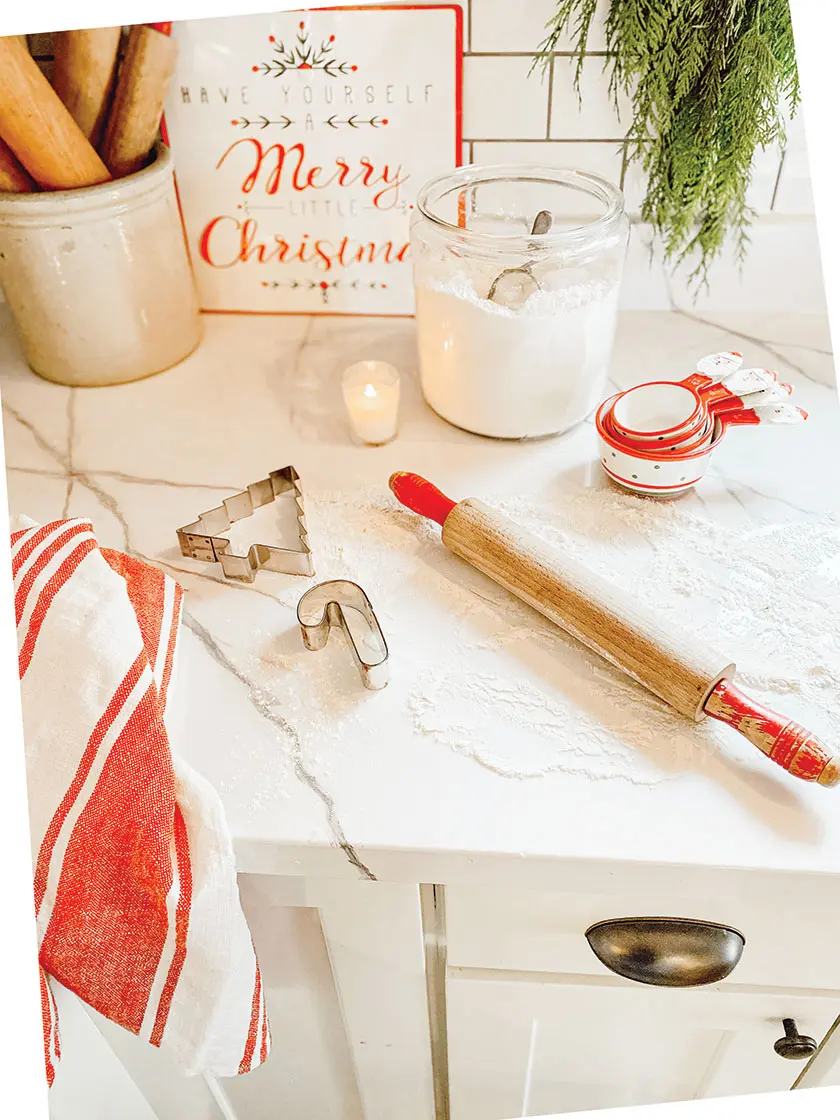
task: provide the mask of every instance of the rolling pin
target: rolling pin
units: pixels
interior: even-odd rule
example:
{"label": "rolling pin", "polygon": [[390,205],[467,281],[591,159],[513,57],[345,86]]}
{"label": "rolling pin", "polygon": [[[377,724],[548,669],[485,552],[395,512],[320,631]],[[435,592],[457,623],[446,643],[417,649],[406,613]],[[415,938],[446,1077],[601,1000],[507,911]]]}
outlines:
{"label": "rolling pin", "polygon": [[127,49],[121,66],[102,151],[104,160],[114,176],[119,177],[138,171],[146,165],[157,138],[167,89],[174,70],[177,56],[177,45],[167,34],[147,25],[137,25],[131,29]]}
{"label": "rolling pin", "polygon": [[37,190],[37,186],[25,170],[20,164],[6,144],[0,139],[0,192],[15,193],[22,193],[33,192]]}
{"label": "rolling pin", "polygon": [[52,81],[53,87],[84,134],[94,147],[98,147],[103,135],[117,70],[121,27],[104,28],[59,32],[54,35],[55,68]]}
{"label": "rolling pin", "polygon": [[756,704],[730,682],[736,666],[692,640],[669,634],[654,615],[630,600],[613,585],[474,498],[455,503],[426,480],[415,474],[399,471],[391,476],[389,487],[403,506],[442,525],[442,541],[449,549],[624,672],[683,715],[698,722],[710,715],[734,728],[773,761],[795,777],[829,787],[840,783],[840,757],[830,755],[817,738],[798,724]]}
{"label": "rolling pin", "polygon": [[0,136],[36,183],[47,190],[80,188],[108,181],[110,177],[108,170],[26,48],[17,37],[0,37]]}

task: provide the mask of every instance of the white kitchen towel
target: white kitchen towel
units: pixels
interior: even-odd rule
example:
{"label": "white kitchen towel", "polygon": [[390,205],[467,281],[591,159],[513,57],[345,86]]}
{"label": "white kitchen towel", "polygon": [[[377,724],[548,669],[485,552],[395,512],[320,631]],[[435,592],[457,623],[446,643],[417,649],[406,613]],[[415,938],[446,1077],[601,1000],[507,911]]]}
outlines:
{"label": "white kitchen towel", "polygon": [[188,1073],[208,1072],[222,1077],[248,1072],[267,1058],[270,1036],[258,963],[238,896],[233,851],[220,800],[212,787],[171,751],[168,713],[175,680],[182,598],[180,586],[157,569],[119,552],[99,548],[90,522],[66,519],[39,526],[26,519],[13,524],[11,543],[29,798],[47,1074],[51,1084],[60,1052],[57,1012],[48,981],[53,976],[98,1012],[155,1045],[166,1047]]}

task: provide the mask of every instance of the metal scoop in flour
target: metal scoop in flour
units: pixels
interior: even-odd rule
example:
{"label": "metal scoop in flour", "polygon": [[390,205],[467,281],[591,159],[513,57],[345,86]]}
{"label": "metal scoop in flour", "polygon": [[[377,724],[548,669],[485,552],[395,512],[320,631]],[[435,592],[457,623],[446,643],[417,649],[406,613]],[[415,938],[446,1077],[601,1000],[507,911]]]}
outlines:
{"label": "metal scoop in flour", "polygon": [[[517,267],[503,270],[494,280],[488,292],[488,299],[510,309],[517,309],[536,291],[542,290],[542,286],[532,272],[532,265],[536,262],[532,261]],[[538,213],[531,228],[531,235],[543,235],[549,232],[553,223],[551,212],[543,210]]]}

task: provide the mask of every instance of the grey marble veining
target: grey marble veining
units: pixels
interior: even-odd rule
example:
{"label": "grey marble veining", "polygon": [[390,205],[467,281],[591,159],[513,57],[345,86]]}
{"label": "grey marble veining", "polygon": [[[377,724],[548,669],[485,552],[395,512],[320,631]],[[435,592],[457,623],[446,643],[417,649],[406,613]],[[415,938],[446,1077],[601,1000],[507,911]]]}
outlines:
{"label": "grey marble veining", "polygon": [[[440,847],[439,834],[462,835],[463,826],[438,821],[428,834],[406,799],[409,790],[433,805],[441,783],[468,783],[468,816],[478,848],[496,843],[475,815],[499,793],[454,760],[438,759],[427,775],[415,759],[400,770],[398,736],[386,726],[362,739],[382,755],[370,768],[318,747],[285,666],[295,661],[300,640],[290,605],[302,586],[291,577],[260,578],[252,585],[228,583],[216,567],[187,561],[176,548],[175,529],[272,469],[293,463],[302,474],[306,494],[355,493],[384,485],[392,469],[424,469],[457,497],[473,493],[537,493],[561,503],[567,488],[610,488],[597,465],[591,421],[557,440],[524,446],[477,438],[451,428],[426,409],[419,390],[411,320],[209,318],[203,347],[180,367],[147,381],[112,389],[70,390],[45,383],[27,371],[0,311],[0,376],[10,510],[42,521],[65,516],[91,517],[102,545],[125,549],[175,576],[187,591],[187,684],[202,704],[189,759],[219,787],[246,863],[269,840],[282,846],[295,869],[325,847],[340,855],[347,873],[373,879],[383,850]],[[840,418],[825,321],[778,314],[746,317],[736,323],[679,310],[622,315],[609,384],[619,389],[644,379],[685,377],[701,354],[724,348],[742,349],[748,365],[774,364],[812,416],[808,424],[779,438],[752,430],[734,433],[698,490],[679,499],[680,507],[734,529],[762,531],[781,522],[835,519],[840,511],[840,466],[834,451]],[[401,431],[397,441],[381,449],[355,447],[341,410],[340,375],[345,366],[366,356],[392,361],[402,373]],[[771,819],[758,791],[776,780],[762,772],[747,796],[756,845]],[[524,803],[503,827],[513,829],[540,812]],[[321,653],[305,666],[326,675]],[[317,726],[330,739],[328,714],[319,714]],[[334,704],[352,704],[339,690]],[[380,774],[387,793],[376,797]]]}

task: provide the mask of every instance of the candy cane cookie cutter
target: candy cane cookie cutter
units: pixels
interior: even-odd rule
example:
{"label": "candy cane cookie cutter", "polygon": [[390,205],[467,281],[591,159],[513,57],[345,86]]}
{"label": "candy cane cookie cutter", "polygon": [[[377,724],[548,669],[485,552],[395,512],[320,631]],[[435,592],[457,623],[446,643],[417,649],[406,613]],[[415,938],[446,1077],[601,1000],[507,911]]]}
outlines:
{"label": "candy cane cookie cutter", "polygon": [[331,580],[315,585],[304,594],[298,603],[297,614],[305,647],[312,651],[322,650],[327,644],[331,628],[335,626],[341,629],[346,637],[364,685],[367,689],[376,690],[384,688],[388,682],[388,646],[367,594],[359,585],[347,580]]}

